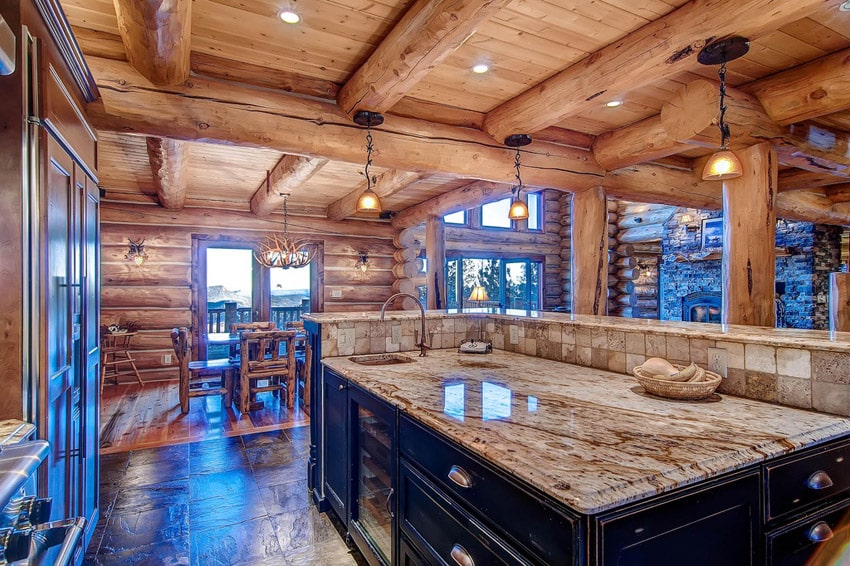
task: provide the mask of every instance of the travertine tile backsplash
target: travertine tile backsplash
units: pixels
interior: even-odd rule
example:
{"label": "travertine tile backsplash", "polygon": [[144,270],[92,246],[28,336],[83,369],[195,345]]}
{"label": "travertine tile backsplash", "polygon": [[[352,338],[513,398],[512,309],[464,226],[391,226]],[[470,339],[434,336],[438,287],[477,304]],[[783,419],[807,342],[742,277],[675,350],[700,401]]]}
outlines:
{"label": "travertine tile backsplash", "polygon": [[[670,332],[634,331],[583,326],[576,322],[556,322],[481,315],[430,316],[426,320],[429,344],[434,348],[457,348],[462,340],[480,338],[493,341],[493,348],[626,374],[649,357],[663,357],[676,364],[697,363],[706,368],[709,348],[726,349],[728,372],[717,392],[797,407],[850,416],[850,353],[821,350],[811,347],[781,347],[757,343],[751,338],[747,343],[691,337]],[[415,350],[421,321],[411,318],[391,319],[383,321],[322,323],[322,357]]]}

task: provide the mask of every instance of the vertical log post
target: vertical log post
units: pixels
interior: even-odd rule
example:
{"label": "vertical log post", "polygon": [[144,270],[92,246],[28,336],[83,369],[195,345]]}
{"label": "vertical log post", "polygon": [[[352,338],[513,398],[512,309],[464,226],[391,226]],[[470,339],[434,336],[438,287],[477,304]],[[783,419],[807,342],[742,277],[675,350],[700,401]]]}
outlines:
{"label": "vertical log post", "polygon": [[777,161],[775,149],[768,143],[762,143],[737,152],[744,169],[743,176],[723,182],[723,244],[722,273],[722,320],[724,324],[736,324],[775,327],[775,232],[776,216],[774,207],[777,190]]}
{"label": "vertical log post", "polygon": [[445,239],[445,225],[442,217],[430,216],[426,221],[426,241],[425,245],[427,254],[427,309],[445,309],[447,305],[445,271],[446,256]]}
{"label": "vertical log post", "polygon": [[572,198],[571,219],[571,234],[572,238],[571,257],[571,281],[572,285],[571,310],[572,314],[582,314],[605,315],[607,311],[607,281],[608,231],[606,195],[602,187],[596,187],[580,192],[574,193]]}
{"label": "vertical log post", "polygon": [[835,272],[830,274],[829,313],[830,331],[837,331],[850,332],[850,273],[839,273]]}

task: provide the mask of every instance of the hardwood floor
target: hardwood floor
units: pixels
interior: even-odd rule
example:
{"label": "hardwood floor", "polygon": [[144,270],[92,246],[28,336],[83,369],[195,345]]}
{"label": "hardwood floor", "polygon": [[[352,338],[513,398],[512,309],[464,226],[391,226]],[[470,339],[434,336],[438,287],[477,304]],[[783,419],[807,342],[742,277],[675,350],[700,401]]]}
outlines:
{"label": "hardwood floor", "polygon": [[284,429],[306,425],[309,421],[309,416],[299,408],[287,409],[285,402],[269,393],[260,394],[257,398],[265,402],[264,409],[243,414],[234,405],[223,410],[221,396],[210,396],[191,399],[189,413],[181,414],[176,381],[147,383],[142,388],[135,384],[106,385],[101,400],[101,455],[133,450],[199,441],[212,438],[229,437],[246,434]]}

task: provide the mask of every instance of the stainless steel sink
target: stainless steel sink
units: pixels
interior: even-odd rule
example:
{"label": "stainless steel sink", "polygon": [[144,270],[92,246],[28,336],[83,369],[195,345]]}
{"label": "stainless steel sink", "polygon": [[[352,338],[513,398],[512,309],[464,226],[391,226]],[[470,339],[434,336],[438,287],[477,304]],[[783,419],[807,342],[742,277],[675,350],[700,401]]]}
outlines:
{"label": "stainless steel sink", "polygon": [[369,366],[379,366],[412,363],[416,360],[405,355],[392,353],[385,354],[374,354],[354,356],[347,358],[351,361],[360,365]]}

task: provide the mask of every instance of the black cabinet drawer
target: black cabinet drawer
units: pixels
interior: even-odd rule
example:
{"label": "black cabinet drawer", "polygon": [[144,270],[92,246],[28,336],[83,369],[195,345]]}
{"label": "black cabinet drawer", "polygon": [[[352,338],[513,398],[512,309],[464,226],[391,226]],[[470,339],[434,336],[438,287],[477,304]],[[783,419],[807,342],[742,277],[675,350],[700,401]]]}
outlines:
{"label": "black cabinet drawer", "polygon": [[435,564],[465,564],[488,565],[527,564],[524,560],[484,526],[438,492],[436,487],[403,461],[399,471],[401,530],[419,550],[419,554],[430,557],[425,562]]}
{"label": "black cabinet drawer", "polygon": [[777,518],[794,512],[803,511],[806,506],[823,501],[843,493],[850,489],[850,442],[845,442],[838,445],[825,446],[803,455],[793,456],[781,460],[776,463],[765,465],[766,489],[766,521],[770,522]]}
{"label": "black cabinet drawer", "polygon": [[850,559],[845,553],[850,545],[850,501],[846,501],[828,508],[784,528],[776,530],[766,536],[766,556],[768,566],[802,566],[808,564],[844,564],[843,560]]}
{"label": "black cabinet drawer", "polygon": [[577,519],[561,512],[536,495],[521,487],[501,473],[471,456],[402,415],[400,419],[399,448],[403,455],[416,463],[442,490],[453,494],[472,512],[529,554],[546,564],[573,564],[578,546],[578,532]]}

